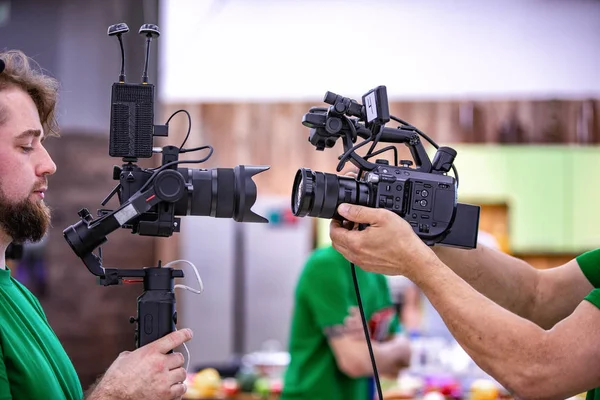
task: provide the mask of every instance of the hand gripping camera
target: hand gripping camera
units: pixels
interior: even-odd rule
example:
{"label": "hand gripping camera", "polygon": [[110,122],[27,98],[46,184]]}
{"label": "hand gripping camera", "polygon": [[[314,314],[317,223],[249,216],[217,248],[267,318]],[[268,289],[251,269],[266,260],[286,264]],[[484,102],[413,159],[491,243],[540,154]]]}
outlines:
{"label": "hand gripping camera", "polygon": [[[375,208],[384,208],[398,214],[410,224],[417,235],[428,245],[439,244],[469,249],[476,248],[480,207],[457,202],[458,175],[453,164],[457,152],[449,147],[440,147],[417,128],[389,114],[386,86],[379,86],[362,96],[363,104],[327,91],[323,101],[331,106],[327,108],[314,107],[303,117],[302,124],[310,128],[309,142],[321,151],[332,147],[341,136],[345,152],[339,156],[338,173],[348,160],[360,170],[356,178],[302,169],[298,170],[294,182],[291,204],[294,215],[341,219],[336,210],[341,203],[350,203]],[[393,143],[403,143],[409,148],[414,161],[402,160],[398,163],[397,149],[392,145],[374,152],[375,145],[382,142]],[[394,165],[390,165],[387,159],[378,159],[373,163],[369,159],[386,151],[394,151]],[[437,149],[433,161],[429,158],[421,141],[422,136]],[[368,144],[372,144],[365,156],[358,155],[356,150]],[[384,127],[392,119],[401,125],[396,128]],[[454,170],[454,177],[447,175],[450,169]],[[359,137],[365,140],[355,145]]]}
{"label": "hand gripping camera", "polygon": [[[94,219],[86,208],[79,211],[80,221],[64,230],[63,235],[77,256],[81,258],[90,272],[98,277],[100,283],[106,286],[120,284],[127,278],[138,278],[137,282],[144,283],[144,292],[138,299],[138,316],[130,322],[137,322],[136,345],[140,347],[173,331],[176,323],[174,278],[183,278],[183,271],[161,266],[138,269],[103,269],[101,254],[95,255],[93,251],[107,241],[107,235],[119,228],[131,229],[132,233],[148,236],[167,237],[180,230],[180,216],[192,215],[234,219],[239,222],[256,222],[267,223],[267,219],[254,213],[251,209],[257,197],[257,188],[251,177],[269,168],[265,166],[249,166],[239,165],[234,168],[198,169],[178,168],[178,164],[201,163],[209,159],[213,151],[211,145],[188,149],[184,148],[191,129],[191,119],[186,110],[179,110],[168,119],[165,125],[154,125],[154,86],[148,83],[147,69],[150,44],[152,38],[160,36],[157,25],[143,24],[139,33],[147,37],[146,60],[141,83],[125,83],[124,56],[121,35],[130,31],[125,23],[109,26],[108,35],[117,37],[121,45],[122,62],[119,80],[112,86],[109,156],[122,158],[124,165],[114,167],[112,178],[120,182],[101,203],[103,207],[117,193],[120,206],[116,210],[98,209],[98,218]],[[168,122],[179,112],[187,113],[189,123],[187,135],[181,146],[153,147],[153,136],[168,136]],[[146,170],[136,165],[138,158],[150,158],[154,153],[162,153],[162,166]],[[208,155],[202,159],[190,161],[180,161],[178,154],[209,149]]]}

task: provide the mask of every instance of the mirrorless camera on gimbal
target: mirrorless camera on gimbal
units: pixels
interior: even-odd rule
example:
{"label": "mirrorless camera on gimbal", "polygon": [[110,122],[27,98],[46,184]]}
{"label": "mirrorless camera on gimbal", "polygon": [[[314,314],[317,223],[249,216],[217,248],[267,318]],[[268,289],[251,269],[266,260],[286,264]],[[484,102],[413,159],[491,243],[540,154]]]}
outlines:
{"label": "mirrorless camera on gimbal", "polygon": [[[410,224],[417,235],[428,245],[440,244],[464,248],[476,248],[480,207],[457,202],[458,175],[453,164],[457,152],[449,147],[440,147],[417,128],[389,114],[386,86],[379,86],[362,96],[363,104],[327,91],[323,101],[331,106],[327,108],[314,107],[303,117],[302,124],[310,128],[309,142],[321,151],[333,147],[340,137],[343,141],[344,153],[339,156],[338,173],[349,160],[360,170],[357,178],[313,171],[304,168],[299,169],[295,177],[291,202],[294,215],[341,219],[336,210],[341,203],[350,203],[375,208],[384,208],[398,214]],[[403,160],[399,164],[396,146],[389,146],[374,152],[376,144],[383,143],[403,143],[409,148],[414,161]],[[394,166],[382,158],[372,163],[369,159],[386,151],[394,151]],[[422,136],[438,150],[431,162],[421,141]],[[365,156],[360,156],[356,151],[367,144],[371,145]],[[385,127],[391,118],[401,125],[396,128]],[[454,177],[447,175],[450,169],[454,170]],[[359,137],[365,140],[355,145]]]}
{"label": "mirrorless camera on gimbal", "polygon": [[[108,35],[117,37],[120,43],[122,64],[118,82],[112,85],[109,155],[123,159],[123,165],[114,167],[113,176],[119,183],[102,202],[103,207],[116,194],[120,204],[115,210],[100,209],[95,220],[86,208],[79,211],[80,221],[63,230],[64,237],[77,256],[81,258],[90,272],[98,277],[101,284],[108,286],[122,283],[124,278],[139,278],[144,285],[144,292],[138,299],[138,316],[131,321],[137,322],[136,345],[140,347],[173,331],[177,318],[175,310],[174,278],[183,278],[183,271],[161,266],[138,269],[103,269],[101,254],[96,255],[92,252],[107,241],[107,235],[119,228],[131,229],[132,233],[147,236],[167,237],[180,230],[180,216],[207,216],[219,218],[232,218],[236,221],[267,223],[267,219],[254,213],[251,209],[257,197],[257,189],[252,177],[270,167],[238,165],[234,168],[201,169],[179,168],[180,164],[201,163],[209,159],[213,151],[211,146],[184,148],[191,129],[191,119],[186,110],[179,110],[168,119],[165,125],[154,125],[154,85],[148,83],[147,69],[151,41],[160,35],[157,25],[143,24],[138,33],[146,37],[146,57],[141,83],[125,83],[125,60],[121,35],[130,31],[125,23],[109,26]],[[187,115],[189,124],[187,134],[181,146],[153,147],[153,137],[168,136],[168,125],[172,117],[181,112]],[[156,168],[142,168],[135,163],[141,158],[150,158],[155,153],[163,154],[161,166]],[[208,154],[199,160],[178,160],[181,153],[208,150]]]}

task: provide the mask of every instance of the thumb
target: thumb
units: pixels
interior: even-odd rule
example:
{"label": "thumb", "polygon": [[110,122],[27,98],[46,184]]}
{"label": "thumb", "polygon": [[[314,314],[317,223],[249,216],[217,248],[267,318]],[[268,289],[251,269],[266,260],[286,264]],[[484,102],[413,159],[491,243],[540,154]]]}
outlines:
{"label": "thumb", "polygon": [[185,342],[191,340],[193,335],[191,329],[187,328],[186,329],[178,330],[170,333],[162,337],[147,345],[152,347],[152,349],[161,353],[166,354],[170,351],[181,345]]}
{"label": "thumb", "polygon": [[344,218],[350,221],[357,223],[362,223],[373,224],[379,221],[379,211],[372,208],[345,203],[338,206],[338,213]]}

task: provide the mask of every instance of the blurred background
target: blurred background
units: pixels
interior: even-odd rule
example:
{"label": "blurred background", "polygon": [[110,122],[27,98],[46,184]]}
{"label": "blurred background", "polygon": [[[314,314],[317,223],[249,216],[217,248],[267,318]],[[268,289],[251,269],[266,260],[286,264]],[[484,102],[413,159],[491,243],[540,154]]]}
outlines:
{"label": "blurred background", "polygon": [[[46,142],[59,170],[51,179],[47,202],[53,210],[53,227],[44,243],[25,249],[26,258],[13,262],[17,277],[39,297],[49,320],[74,363],[85,389],[105,370],[121,351],[133,349],[133,327],[127,319],[135,313],[139,286],[101,287],[68,247],[61,230],[78,221],[77,211],[84,206],[95,211],[116,183],[112,179],[112,167],[122,161],[108,156],[110,89],[118,77],[121,58],[117,40],[106,35],[108,25],[125,21],[132,31],[124,36],[127,81],[141,81],[145,41],[137,32],[141,23],[156,23],[162,32],[151,48],[149,76],[157,88],[156,124],[163,124],[174,111],[185,108],[193,119],[188,147],[211,144],[216,152],[202,167],[232,167],[239,164],[269,165],[272,169],[257,176],[258,198],[254,210],[270,219],[271,224],[240,224],[228,219],[185,217],[180,232],[169,239],[136,236],[125,230],[113,232],[103,250],[106,268],[140,268],[185,257],[197,266],[205,286],[203,295],[177,292],[179,326],[193,328],[190,371],[267,349],[286,352],[294,289],[300,269],[313,248],[328,244],[328,221],[293,217],[288,208],[293,179],[298,167],[334,173],[342,144],[318,153],[307,141],[309,131],[300,122],[311,106],[324,106],[323,95],[328,90],[360,101],[361,96],[376,85],[387,85],[391,114],[412,123],[442,145],[451,145],[459,152],[455,163],[460,175],[459,201],[482,205],[480,229],[491,234],[502,250],[527,260],[537,268],[554,267],[600,244],[600,211],[597,207],[600,151],[600,1],[594,0],[395,0],[303,0],[0,0],[0,46],[4,49],[21,49],[61,82],[59,117],[62,138]],[[155,145],[180,144],[187,130],[187,118],[179,114],[170,125],[169,137],[155,140]],[[186,270],[185,284],[195,286],[192,271]],[[159,159],[140,161],[141,166],[155,166]],[[410,155],[403,146],[399,153],[409,159]]]}

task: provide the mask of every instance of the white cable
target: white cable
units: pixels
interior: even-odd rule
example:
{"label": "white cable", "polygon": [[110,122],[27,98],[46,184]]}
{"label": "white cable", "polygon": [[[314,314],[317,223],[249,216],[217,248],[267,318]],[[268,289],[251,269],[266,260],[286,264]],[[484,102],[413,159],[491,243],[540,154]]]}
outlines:
{"label": "white cable", "polygon": [[194,271],[199,284],[199,289],[195,289],[185,285],[178,284],[174,285],[174,288],[182,288],[194,292],[192,293],[200,294],[204,291],[204,286],[202,280],[196,267],[192,262],[185,260],[176,260],[171,262],[170,262],[163,267],[167,268],[174,264],[181,263],[185,263],[189,265],[193,268]]}
{"label": "white cable", "polygon": [[[184,263],[191,266],[193,269],[199,284],[199,289],[195,289],[186,285],[178,284],[174,285],[174,289],[177,288],[181,288],[192,292],[196,294],[200,294],[204,291],[204,286],[202,280],[198,271],[195,265],[191,262],[187,260],[177,260],[170,262],[163,267],[167,268],[175,264]],[[189,365],[191,357],[187,346],[184,342],[183,345],[187,355],[187,358],[185,370],[189,372]],[[177,331],[177,328],[174,329]]]}
{"label": "white cable", "polygon": [[[185,369],[187,373],[188,370],[191,357],[189,350],[186,344],[184,342],[183,344],[184,348],[186,352],[187,357],[186,360],[186,365]],[[179,329],[175,328],[175,332],[176,331]]]}

